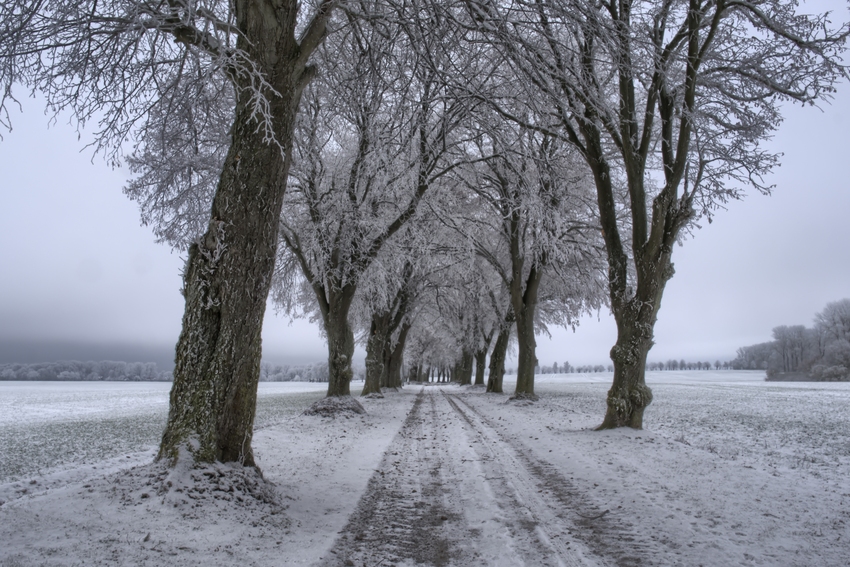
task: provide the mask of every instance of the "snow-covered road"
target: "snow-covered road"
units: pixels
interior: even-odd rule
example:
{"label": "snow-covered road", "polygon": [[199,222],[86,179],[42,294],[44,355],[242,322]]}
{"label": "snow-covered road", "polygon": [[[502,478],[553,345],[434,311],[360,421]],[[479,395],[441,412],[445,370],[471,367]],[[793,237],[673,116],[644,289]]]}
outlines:
{"label": "snow-covered road", "polygon": [[[330,551],[319,563],[326,565],[432,565],[511,566],[521,565],[560,566],[597,565],[580,540],[569,534],[582,532],[575,523],[582,519],[576,512],[581,499],[556,472],[535,461],[530,461],[500,435],[498,431],[463,398],[440,388],[422,388],[404,424],[385,454],[356,509]],[[594,509],[585,511],[597,517],[605,515]]]}

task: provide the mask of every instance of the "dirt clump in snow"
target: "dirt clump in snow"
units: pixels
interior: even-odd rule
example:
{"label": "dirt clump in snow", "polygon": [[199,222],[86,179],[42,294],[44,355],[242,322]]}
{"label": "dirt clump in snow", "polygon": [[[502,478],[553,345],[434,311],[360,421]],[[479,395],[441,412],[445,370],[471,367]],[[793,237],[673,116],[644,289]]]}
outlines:
{"label": "dirt clump in snow", "polygon": [[512,403],[519,406],[526,406],[531,405],[535,402],[539,401],[539,397],[535,394],[521,393],[516,393],[508,398],[507,403]]}
{"label": "dirt clump in snow", "polygon": [[303,414],[306,415],[328,417],[334,417],[340,415],[365,414],[366,410],[357,400],[350,396],[341,396],[337,397],[326,397],[310,406]]}

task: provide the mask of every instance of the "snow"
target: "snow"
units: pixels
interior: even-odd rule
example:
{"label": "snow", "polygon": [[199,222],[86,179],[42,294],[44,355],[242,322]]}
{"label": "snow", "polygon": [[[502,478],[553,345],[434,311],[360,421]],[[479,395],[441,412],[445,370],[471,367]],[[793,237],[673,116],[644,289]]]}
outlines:
{"label": "snow", "polygon": [[[359,399],[368,413],[334,417],[308,416],[301,413],[324,394],[325,384],[261,383],[254,448],[264,479],[238,467],[218,464],[198,469],[167,470],[151,463],[167,407],[168,384],[62,383],[0,383],[0,473],[0,565],[298,565],[564,565],[759,565],[844,566],[850,548],[850,383],[767,383],[760,372],[648,372],[655,399],[645,415],[645,430],[592,431],[602,417],[611,374],[537,376],[538,403],[507,403],[508,395],[485,394],[480,387],[410,386],[379,399]],[[61,450],[84,431],[105,437],[98,451]],[[33,455],[41,459],[40,471],[20,465]],[[8,437],[29,433],[26,444],[11,444]]]}

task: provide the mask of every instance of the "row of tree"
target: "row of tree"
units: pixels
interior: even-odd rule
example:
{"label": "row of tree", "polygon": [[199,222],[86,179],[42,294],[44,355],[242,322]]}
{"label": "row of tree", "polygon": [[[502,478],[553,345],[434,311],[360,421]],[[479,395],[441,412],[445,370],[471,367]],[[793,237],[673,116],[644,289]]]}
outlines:
{"label": "row of tree", "polygon": [[[294,381],[299,382],[328,382],[329,376],[327,363],[321,362],[313,364],[292,366],[288,365],[274,365],[267,363],[261,364],[260,379],[261,382],[290,382]],[[354,379],[364,380],[365,372],[362,367],[354,367],[353,371]]]}
{"label": "row of tree", "polygon": [[[158,370],[156,363],[150,362],[96,361],[59,361],[46,363],[16,363],[0,365],[0,380],[15,381],[172,381],[172,372]],[[262,364],[260,381],[272,382],[302,381],[307,382],[328,382],[327,363],[319,363],[298,366]],[[362,380],[365,375],[363,368],[355,368],[355,377]]]}
{"label": "row of tree", "polygon": [[[732,363],[728,361],[724,362],[717,360],[713,364],[707,361],[703,362],[690,362],[683,359],[679,360],[672,359],[665,362],[648,362],[645,370],[654,371],[699,370],[711,370],[712,368],[716,370],[727,370],[733,368]],[[541,374],[597,373],[606,371],[610,372],[614,371],[614,365],[586,365],[577,367],[573,367],[567,361],[560,367],[557,362],[550,366],[537,367],[535,370]],[[513,374],[513,368],[508,372]]]}
{"label": "row of tree", "polygon": [[609,306],[619,333],[611,352],[614,374],[602,427],[640,426],[652,396],[643,376],[664,289],[673,274],[672,251],[687,230],[748,188],[768,192],[762,180],[779,159],[761,144],[781,122],[780,105],[785,99],[810,103],[828,96],[844,72],[840,57],[849,27],[832,25],[827,14],[803,15],[785,0],[724,0],[503,2],[496,0],[259,0],[248,2],[209,0],[54,0],[11,0],[0,5],[0,121],[19,83],[44,93],[52,110],[70,110],[79,121],[97,120],[96,146],[117,162],[129,136],[136,140],[127,158],[134,176],[125,189],[161,239],[188,252],[183,289],[186,305],[176,356],[170,412],[159,455],[172,461],[185,445],[196,459],[254,463],[251,442],[261,361],[261,329],[269,292],[282,311],[321,321],[328,344],[328,396],[349,396],[355,340],[367,349],[365,394],[400,385],[405,359],[409,376],[450,375],[462,383],[483,384],[489,355],[488,391],[500,392],[506,352],[511,340],[517,342],[517,397],[534,397],[535,335],[551,324],[572,326],[582,313]]}
{"label": "row of tree", "polygon": [[813,327],[809,328],[802,325],[780,326],[773,329],[773,341],[740,348],[731,364],[735,369],[758,369],[767,371],[768,379],[777,378],[784,374],[799,374],[818,381],[850,381],[850,299],[843,299],[839,301],[828,303],[824,309],[815,315]]}
{"label": "row of tree", "polygon": [[171,381],[172,377],[171,372],[158,370],[156,363],[109,361],[59,361],[59,362],[24,364],[6,364],[0,365],[0,380],[36,381]]}
{"label": "row of tree", "polygon": [[674,359],[663,362],[651,362],[647,364],[647,370],[656,371],[697,370],[711,370],[712,368],[716,370],[727,370],[732,368],[731,363],[727,361],[723,362],[716,360],[713,365],[707,361],[702,362],[698,361],[693,362],[682,359],[678,361]]}

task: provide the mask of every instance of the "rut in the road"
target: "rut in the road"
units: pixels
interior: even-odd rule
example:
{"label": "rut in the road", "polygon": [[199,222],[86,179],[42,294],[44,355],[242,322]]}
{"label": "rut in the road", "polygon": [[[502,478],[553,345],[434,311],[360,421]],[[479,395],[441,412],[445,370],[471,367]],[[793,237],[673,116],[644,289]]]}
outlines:
{"label": "rut in the road", "polygon": [[379,468],[369,481],[366,492],[329,553],[319,564],[324,565],[362,566],[387,565],[405,561],[427,565],[448,565],[451,556],[450,543],[445,524],[452,515],[442,504],[444,487],[441,477],[441,456],[422,414],[424,395],[421,391],[399,433],[385,454]]}
{"label": "rut in the road", "polygon": [[527,449],[501,433],[462,396],[447,394],[438,388],[425,388],[419,393],[406,420],[393,441],[348,522],[320,565],[347,566],[418,565],[574,567],[646,565],[638,548],[628,541],[625,525],[601,513],[552,466],[535,459]]}
{"label": "rut in the road", "polygon": [[[537,498],[537,505],[546,509],[557,518],[555,524],[561,523],[561,527],[592,551],[597,561],[622,567],[648,566],[655,564],[651,557],[648,545],[634,540],[631,534],[633,530],[628,520],[615,513],[599,509],[568,479],[552,464],[534,457],[527,447],[499,433],[498,429],[480,412],[461,396],[445,394],[451,405],[480,436],[496,442],[490,445],[499,448],[499,454],[497,458],[515,460],[525,473],[520,484],[526,484],[525,491],[530,494],[547,494],[547,499]],[[550,525],[549,531],[557,531],[558,525]],[[537,511],[535,515],[544,516],[548,514],[544,511]]]}

